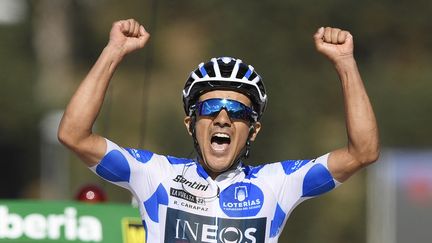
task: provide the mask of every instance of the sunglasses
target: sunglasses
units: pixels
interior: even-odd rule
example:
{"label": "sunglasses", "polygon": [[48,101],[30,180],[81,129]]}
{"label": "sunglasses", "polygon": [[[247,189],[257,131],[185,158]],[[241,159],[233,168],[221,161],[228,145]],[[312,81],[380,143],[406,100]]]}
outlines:
{"label": "sunglasses", "polygon": [[230,118],[243,120],[248,122],[252,121],[256,121],[257,117],[257,113],[251,108],[238,101],[234,100],[217,98],[209,99],[197,103],[196,108],[197,106],[197,115],[203,116],[216,117],[222,109],[226,110]]}

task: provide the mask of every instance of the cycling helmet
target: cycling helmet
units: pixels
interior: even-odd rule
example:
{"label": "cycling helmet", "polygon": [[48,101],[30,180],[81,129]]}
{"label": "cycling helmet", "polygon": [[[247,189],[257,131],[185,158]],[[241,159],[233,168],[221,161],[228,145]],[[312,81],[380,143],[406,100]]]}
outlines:
{"label": "cycling helmet", "polygon": [[243,93],[251,99],[254,109],[258,115],[257,120],[259,120],[263,114],[267,103],[267,97],[265,88],[261,78],[255,71],[253,67],[242,62],[241,60],[230,57],[221,57],[217,58],[212,58],[209,62],[199,64],[198,68],[191,73],[185,84],[183,91],[183,99],[185,114],[191,116],[195,109],[191,109],[198,99],[200,95],[209,91],[216,90],[231,90]]}

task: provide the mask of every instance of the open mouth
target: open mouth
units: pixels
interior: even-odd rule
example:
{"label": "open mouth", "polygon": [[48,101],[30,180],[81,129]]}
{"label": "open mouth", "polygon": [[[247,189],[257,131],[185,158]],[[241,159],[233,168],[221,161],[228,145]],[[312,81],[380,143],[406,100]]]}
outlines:
{"label": "open mouth", "polygon": [[211,138],[211,147],[216,151],[222,151],[227,149],[231,141],[230,137],[228,134],[222,133],[215,133]]}

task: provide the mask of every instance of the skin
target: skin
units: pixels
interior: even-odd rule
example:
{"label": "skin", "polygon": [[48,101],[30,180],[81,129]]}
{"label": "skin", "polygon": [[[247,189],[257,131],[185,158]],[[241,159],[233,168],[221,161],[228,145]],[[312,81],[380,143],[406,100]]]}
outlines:
{"label": "skin", "polygon": [[317,51],[329,59],[333,64],[338,74],[341,84],[344,100],[346,126],[348,139],[346,147],[334,150],[330,154],[328,162],[329,169],[335,179],[342,182],[347,179],[360,169],[376,161],[379,156],[379,139],[377,123],[374,113],[354,58],[354,46],[353,37],[349,32],[336,28],[320,27],[313,37]]}
{"label": "skin", "polygon": [[[201,152],[203,158],[200,162],[212,178],[216,178],[219,174],[227,170],[232,166],[237,156],[245,146],[249,133],[251,123],[240,120],[234,120],[230,118],[227,112],[224,109],[215,117],[198,116],[195,126],[196,132],[196,137],[200,146]],[[238,92],[222,90],[214,90],[206,93],[199,97],[199,101],[202,101],[213,98],[224,98],[238,101],[250,107],[251,103],[250,99],[246,96]],[[222,151],[214,149],[211,143],[211,139],[214,133],[223,133],[230,136],[230,144]],[[254,141],[262,125],[258,122],[254,124],[254,130],[249,140]],[[189,129],[191,118],[187,116],[184,121],[187,129]]]}
{"label": "skin", "polygon": [[[343,182],[360,169],[376,161],[379,155],[379,145],[378,130],[374,113],[358,70],[353,53],[354,47],[352,35],[348,32],[337,28],[326,27],[318,29],[313,38],[318,52],[322,54],[333,63],[340,80],[344,99],[346,119],[347,137],[347,145],[330,153],[328,164],[330,172],[336,180]],[[111,78],[120,61],[128,54],[144,47],[150,36],[137,21],[130,19],[115,22],[111,29],[109,41],[100,56],[71,99],[66,109],[59,127],[58,134],[59,141],[74,152],[89,166],[95,166],[103,157],[106,150],[106,142],[103,137],[93,132],[92,128],[101,108]],[[205,161],[200,161],[213,179],[232,166],[234,159],[239,153],[244,145],[249,131],[249,124],[241,121],[231,120],[224,109],[215,118],[203,117],[198,117],[196,124],[196,135]],[[239,93],[231,91],[212,91],[201,96],[200,100],[212,98],[227,98],[237,100],[249,106],[251,101],[245,96]],[[231,143],[225,151],[215,151],[210,141],[213,132],[222,132],[231,135]],[[251,138],[253,142],[261,128],[261,124],[257,123]],[[190,123],[190,117],[185,117],[185,124],[188,129]]]}
{"label": "skin", "polygon": [[75,153],[89,166],[94,166],[101,160],[105,153],[106,149],[106,142],[104,138],[92,131],[93,126],[102,106],[105,95],[111,78],[118,65],[126,55],[145,46],[150,36],[145,30],[143,26],[133,19],[116,21],[112,26],[109,37],[109,42],[102,52],[95,64],[81,83],[71,99],[66,109],[59,126],[58,135],[58,140]]}

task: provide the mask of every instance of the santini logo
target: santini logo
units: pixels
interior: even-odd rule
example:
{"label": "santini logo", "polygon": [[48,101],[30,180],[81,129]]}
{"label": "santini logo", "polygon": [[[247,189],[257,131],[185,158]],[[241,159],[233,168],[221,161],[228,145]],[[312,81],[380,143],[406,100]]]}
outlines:
{"label": "santini logo", "polygon": [[173,179],[174,182],[178,182],[191,188],[196,190],[207,191],[208,187],[208,185],[205,185],[198,182],[198,183],[194,181],[195,182],[190,181],[186,179],[181,175],[177,175],[176,178]]}
{"label": "santini logo", "polygon": [[220,206],[223,211],[227,215],[231,217],[245,217],[256,216],[262,207],[263,202],[264,198],[261,189],[251,183],[245,183],[241,182],[234,184],[223,191],[220,196]]}
{"label": "santini logo", "polygon": [[0,239],[17,239],[25,236],[33,240],[41,240],[45,239],[50,240],[58,240],[64,237],[68,241],[98,242],[102,242],[102,224],[98,219],[92,216],[83,216],[77,217],[77,210],[72,207],[65,208],[63,214],[56,215],[52,214],[46,216],[34,213],[23,217],[17,214],[9,213],[8,207],[4,206],[0,206]]}

